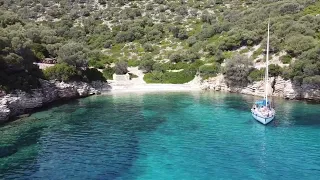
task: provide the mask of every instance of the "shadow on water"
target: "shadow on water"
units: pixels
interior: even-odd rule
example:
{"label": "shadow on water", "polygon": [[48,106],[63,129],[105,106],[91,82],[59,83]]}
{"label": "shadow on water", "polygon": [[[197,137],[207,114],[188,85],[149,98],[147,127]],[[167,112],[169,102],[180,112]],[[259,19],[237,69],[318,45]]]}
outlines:
{"label": "shadow on water", "polygon": [[21,148],[36,144],[41,136],[42,130],[46,127],[35,127],[20,133],[15,142],[14,141],[12,145],[2,146],[0,146],[0,158],[9,156],[19,151]]}
{"label": "shadow on water", "polygon": [[234,94],[230,94],[232,95],[224,96],[223,99],[223,103],[229,108],[241,111],[250,111],[251,106],[252,108],[252,104],[254,101],[254,97],[250,96]]}
{"label": "shadow on water", "polygon": [[[13,144],[0,146],[0,174],[5,174],[11,170],[17,168],[21,167],[25,165],[30,164],[31,161],[35,161],[38,153],[38,149],[33,149],[32,147],[32,150],[28,152],[22,152],[23,149],[28,148],[37,144],[44,128],[46,128],[45,126],[41,126],[39,127],[31,127],[30,129],[23,131],[19,132],[19,134],[15,140],[15,141],[11,143]],[[15,154],[19,154],[18,156]]]}
{"label": "shadow on water", "polygon": [[[14,140],[5,145],[0,145],[0,179],[11,172],[21,172],[22,167],[29,167],[28,171],[38,171],[38,161],[45,163],[50,159],[55,164],[54,168],[41,171],[38,175],[43,177],[51,173],[59,175],[64,173],[70,177],[74,177],[72,173],[85,168],[89,169],[86,175],[98,179],[124,179],[129,176],[131,180],[137,174],[142,174],[146,167],[133,168],[138,159],[147,155],[141,149],[141,136],[148,136],[155,130],[162,135],[170,137],[174,135],[178,136],[195,133],[201,133],[201,128],[205,128],[203,121],[195,121],[200,114],[206,114],[208,121],[216,114],[210,114],[215,107],[218,112],[225,109],[249,113],[241,117],[248,118],[244,122],[252,125],[257,134],[263,137],[260,132],[270,128],[293,125],[320,125],[319,105],[305,106],[301,103],[276,100],[278,114],[275,120],[267,126],[257,123],[251,116],[250,109],[256,98],[251,96],[208,94],[194,97],[189,94],[154,94],[136,95],[121,97],[104,97],[75,100],[68,104],[59,106],[45,113],[45,117],[38,122],[21,124],[27,129],[19,128],[19,133],[13,133]],[[20,154],[24,149],[37,144],[36,148],[31,148],[32,154],[26,153]],[[15,158],[16,162],[12,161],[5,166],[1,165],[3,159]],[[50,156],[52,152],[60,153],[64,155],[55,157],[62,159],[54,159]],[[75,166],[74,161],[81,162],[80,168]],[[37,156],[43,147],[42,157]],[[250,152],[246,150],[242,153],[249,156]],[[225,136],[221,136],[221,142],[225,141]],[[190,121],[182,123],[185,119],[191,119]],[[229,152],[221,149],[221,153]],[[164,146],[162,151],[168,151]],[[63,156],[72,156],[70,159]],[[241,146],[241,141],[236,145]],[[221,145],[216,145],[218,150]],[[16,131],[13,127],[11,131]]]}
{"label": "shadow on water", "polygon": [[129,134],[131,135],[127,135],[130,137],[124,146],[117,146],[116,145],[112,147],[114,152],[115,151],[121,156],[117,158],[108,160],[108,164],[105,169],[94,178],[95,179],[103,180],[104,179],[109,179],[111,180],[120,178],[130,173],[131,168],[133,167],[134,163],[139,157],[139,144],[138,137],[133,134]]}
{"label": "shadow on water", "polygon": [[4,146],[0,146],[0,158],[2,158],[13,155],[14,154],[18,151],[18,148],[14,145],[6,145]]}

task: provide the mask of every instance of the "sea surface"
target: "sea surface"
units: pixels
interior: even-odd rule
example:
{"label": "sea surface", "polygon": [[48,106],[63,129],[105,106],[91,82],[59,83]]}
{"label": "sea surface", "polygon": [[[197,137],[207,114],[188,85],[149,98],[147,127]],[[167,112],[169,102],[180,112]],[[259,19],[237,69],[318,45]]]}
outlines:
{"label": "sea surface", "polygon": [[72,101],[67,104],[55,106],[49,109],[36,113],[29,117],[0,126],[0,179],[64,179],[68,180],[81,179],[133,180],[137,179],[146,180],[233,179],[308,180],[315,180],[320,178],[320,104],[274,99],[277,114],[275,120],[267,126],[260,124],[251,117],[250,108],[257,97],[209,92],[192,92],[188,93],[173,93],[117,94],[91,97]]}

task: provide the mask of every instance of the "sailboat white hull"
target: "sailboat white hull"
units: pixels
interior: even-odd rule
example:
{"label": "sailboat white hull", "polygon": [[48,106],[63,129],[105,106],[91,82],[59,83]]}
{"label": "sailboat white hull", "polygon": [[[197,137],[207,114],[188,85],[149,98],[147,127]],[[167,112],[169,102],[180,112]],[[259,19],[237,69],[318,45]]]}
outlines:
{"label": "sailboat white hull", "polygon": [[256,113],[253,111],[252,110],[252,115],[254,118],[255,119],[261,123],[265,125],[271,122],[275,117],[275,115],[272,115],[268,117],[265,117]]}

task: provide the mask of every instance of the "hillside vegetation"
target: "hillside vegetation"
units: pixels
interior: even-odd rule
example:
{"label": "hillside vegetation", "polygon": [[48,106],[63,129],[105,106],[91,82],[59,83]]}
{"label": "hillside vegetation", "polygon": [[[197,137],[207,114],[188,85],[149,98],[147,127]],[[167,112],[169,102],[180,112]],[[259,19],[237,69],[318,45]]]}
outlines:
{"label": "hillside vegetation", "polygon": [[[269,18],[271,25],[271,53],[279,56],[284,53],[279,59],[285,64],[291,64],[287,67],[283,68],[273,65],[274,73],[299,83],[307,83],[320,84],[320,2],[315,0],[203,0],[158,0],[146,1],[124,0],[76,0],[72,1],[62,0],[21,0],[17,1],[1,0],[0,23],[0,85],[5,89],[33,88],[38,86],[37,78],[68,80],[78,76],[83,78],[83,72],[76,71],[87,66],[103,69],[106,78],[110,77],[110,72],[115,72],[109,65],[113,63],[124,62],[131,66],[137,66],[146,73],[145,81],[155,83],[182,83],[190,81],[198,73],[204,78],[208,78],[220,73],[224,73],[231,85],[242,86],[251,81],[258,80],[264,70],[255,69],[253,65],[262,59],[265,51],[267,23]],[[65,64],[43,74],[32,63],[47,57],[57,58],[59,63]],[[242,83],[234,82],[240,78]],[[53,75],[61,72],[62,76]]]}

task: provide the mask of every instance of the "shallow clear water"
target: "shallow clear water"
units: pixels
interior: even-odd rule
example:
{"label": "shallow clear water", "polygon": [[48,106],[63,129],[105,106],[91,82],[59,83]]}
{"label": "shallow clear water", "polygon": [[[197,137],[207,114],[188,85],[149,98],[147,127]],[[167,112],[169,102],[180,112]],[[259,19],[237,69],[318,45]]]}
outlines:
{"label": "shallow clear water", "polygon": [[277,118],[267,126],[261,125],[251,117],[250,108],[256,97],[227,94],[203,92],[186,93],[135,94],[123,94],[104,96],[97,96],[74,101],[34,114],[30,117],[10,123],[0,127],[1,136],[0,143],[0,179],[131,179],[228,179],[318,179],[320,175],[320,105],[294,101],[276,100]]}

